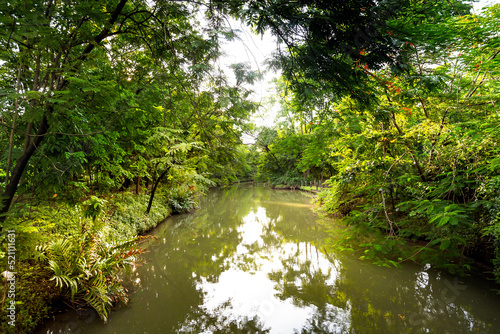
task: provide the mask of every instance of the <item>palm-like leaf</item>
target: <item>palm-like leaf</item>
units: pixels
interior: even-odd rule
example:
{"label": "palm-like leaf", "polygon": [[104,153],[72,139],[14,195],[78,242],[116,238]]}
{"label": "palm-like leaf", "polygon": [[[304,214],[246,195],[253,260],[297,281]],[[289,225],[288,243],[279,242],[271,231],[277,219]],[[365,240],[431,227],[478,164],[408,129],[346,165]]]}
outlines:
{"label": "palm-like leaf", "polygon": [[101,227],[97,228],[92,228],[84,230],[82,235],[77,238],[57,239],[45,245],[38,246],[36,258],[47,264],[47,268],[52,274],[51,280],[55,282],[56,286],[69,293],[69,297],[73,301],[83,300],[90,306],[95,309],[101,318],[106,322],[113,302],[123,301],[125,304],[128,300],[126,292],[117,276],[120,270],[134,263],[137,255],[143,253],[144,249],[137,247],[138,237],[122,240],[115,240],[107,242]]}

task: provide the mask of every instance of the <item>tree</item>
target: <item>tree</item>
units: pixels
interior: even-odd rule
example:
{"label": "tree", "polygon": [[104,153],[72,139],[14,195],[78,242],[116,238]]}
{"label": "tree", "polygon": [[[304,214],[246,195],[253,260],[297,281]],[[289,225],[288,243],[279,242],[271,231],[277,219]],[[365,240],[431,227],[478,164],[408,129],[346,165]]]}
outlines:
{"label": "tree", "polygon": [[419,37],[412,33],[412,27],[424,20],[442,21],[451,15],[468,13],[471,6],[461,1],[427,1],[423,2],[390,0],[386,1],[359,0],[347,1],[319,1],[305,0],[292,2],[280,0],[268,0],[264,1],[240,1],[218,2],[219,6],[229,5],[231,12],[244,20],[258,32],[269,31],[277,37],[280,46],[272,65],[283,70],[283,74],[301,94],[315,88],[326,88],[339,95],[348,95],[365,104],[374,102],[376,96],[368,93],[370,86],[365,84],[370,74],[356,69],[360,66],[376,70],[389,67],[396,73],[406,70],[404,49],[411,36],[413,43],[421,42],[425,44],[425,39],[414,40]]}
{"label": "tree", "polygon": [[[219,38],[232,36],[232,32],[221,27],[214,13],[207,11],[209,29],[204,32],[192,21],[199,5],[189,3],[110,0],[103,3],[58,2],[33,0],[21,3],[13,2],[1,4],[0,38],[4,93],[2,97],[2,123],[5,129],[0,140],[8,146],[1,156],[5,179],[0,210],[0,221],[4,221],[15,197],[27,192],[56,191],[55,187],[86,189],[91,186],[114,188],[126,179],[146,177],[149,172],[143,159],[146,149],[144,144],[151,135],[151,129],[162,125],[181,130],[185,142],[206,141],[212,149],[217,141],[220,152],[226,152],[239,142],[238,134],[246,127],[246,119],[256,106],[248,100],[250,91],[243,87],[244,83],[254,81],[256,76],[243,66],[235,66],[239,78],[236,87],[230,87],[223,75],[212,68],[219,54]],[[221,163],[230,163],[231,152]],[[208,159],[220,159],[215,154]]]}
{"label": "tree", "polygon": [[[23,108],[23,129],[12,120],[11,130],[25,134],[24,146],[18,156],[12,170],[6,170],[6,181],[0,209],[0,221],[4,220],[17,190],[21,178],[32,156],[39,150],[51,127],[56,133],[62,120],[61,113],[69,101],[75,106],[75,99],[64,97],[76,88],[74,82],[80,82],[79,73],[87,74],[95,58],[104,52],[103,41],[112,36],[127,32],[134,33],[142,27],[134,22],[143,22],[146,8],[145,3],[138,7],[127,4],[127,0],[108,2],[104,4],[88,3],[61,3],[34,1],[19,3],[3,3],[0,8],[3,17],[1,39],[1,44],[5,51],[3,54],[4,68],[16,63],[22,73],[24,103]],[[76,99],[83,99],[95,90],[82,88],[83,94],[79,93]],[[19,112],[15,106],[14,115]],[[13,50],[13,54],[8,53]]]}
{"label": "tree", "polygon": [[[331,172],[329,187],[321,196],[324,210],[343,215],[344,223],[357,227],[354,233],[375,235],[372,242],[362,244],[366,254],[361,256],[386,265],[398,263],[382,260],[388,254],[400,254],[400,262],[408,258],[441,265],[451,270],[461,270],[467,254],[493,258],[494,243],[485,241],[483,233],[498,238],[498,193],[493,190],[498,183],[498,159],[494,158],[498,151],[498,118],[494,107],[498,102],[498,36],[494,32],[498,23],[498,5],[490,8],[481,15],[467,15],[450,9],[437,14],[434,2],[426,2],[432,8],[428,15],[418,15],[416,21],[405,15],[391,17],[387,24],[398,46],[398,67],[374,66],[369,62],[354,62],[351,71],[358,73],[366,94],[373,97],[370,104],[351,93],[342,94],[337,88],[318,74],[315,78],[304,76],[309,69],[295,68],[293,75],[301,78],[301,87],[294,84],[291,76],[285,73],[283,80],[288,95],[281,98],[287,121],[281,122],[280,137],[268,145],[280,162],[285,161],[283,152],[291,153],[290,143],[296,142],[298,130],[305,139],[293,147],[302,149],[300,155],[284,168],[273,170],[270,157],[262,168],[271,172],[270,178],[301,171],[307,167],[322,166]],[[424,246],[416,247],[413,253],[403,246],[407,239],[425,241]],[[342,248],[355,247],[350,237]],[[412,4],[407,10],[421,10],[420,5]],[[359,60],[370,57],[366,48]],[[289,53],[289,61],[295,60],[295,54]]]}

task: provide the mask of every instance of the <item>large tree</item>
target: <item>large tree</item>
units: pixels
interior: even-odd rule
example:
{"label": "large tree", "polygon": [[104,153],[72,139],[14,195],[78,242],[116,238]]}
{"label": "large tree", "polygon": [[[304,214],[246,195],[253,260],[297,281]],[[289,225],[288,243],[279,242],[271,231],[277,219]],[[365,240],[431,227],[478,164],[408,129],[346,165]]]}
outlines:
{"label": "large tree", "polygon": [[365,84],[369,73],[358,69],[378,70],[389,66],[395,72],[405,71],[406,65],[404,49],[411,38],[423,42],[422,37],[412,33],[412,27],[424,21],[440,22],[451,15],[468,13],[471,6],[460,0],[447,1],[433,0],[429,1],[369,0],[320,0],[301,0],[297,1],[279,0],[257,0],[243,1],[234,0],[217,2],[222,7],[229,6],[233,14],[243,19],[258,32],[270,31],[277,38],[279,46],[272,64],[281,69],[293,87],[305,94],[316,88],[327,88],[339,95],[348,95],[366,103],[373,102],[375,95],[368,93],[370,87]]}
{"label": "large tree", "polygon": [[[220,54],[219,39],[221,35],[228,36],[232,34],[221,26],[221,21],[210,11],[208,1],[204,6],[194,2],[109,0],[104,2],[36,0],[22,2],[12,1],[0,3],[0,26],[2,103],[1,120],[4,129],[1,139],[7,148],[1,152],[2,170],[5,174],[0,207],[0,221],[4,220],[21,185],[26,185],[37,176],[47,184],[53,184],[49,170],[58,170],[59,176],[74,173],[77,179],[85,168],[89,178],[99,174],[117,177],[145,176],[150,172],[144,164],[145,143],[155,127],[165,126],[182,130],[186,140],[204,140],[235,144],[246,117],[254,107],[246,101],[249,95],[242,87],[230,87],[225,78],[213,68],[215,60]],[[204,28],[195,23],[199,7],[204,8],[208,18]],[[30,189],[37,188],[32,181]]]}

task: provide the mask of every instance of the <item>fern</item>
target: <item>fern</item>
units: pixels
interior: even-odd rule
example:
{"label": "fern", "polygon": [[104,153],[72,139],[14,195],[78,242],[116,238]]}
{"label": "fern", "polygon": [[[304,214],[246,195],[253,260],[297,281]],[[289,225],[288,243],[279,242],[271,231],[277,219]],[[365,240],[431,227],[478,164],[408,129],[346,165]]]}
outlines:
{"label": "fern", "polygon": [[[87,222],[82,225],[82,234],[75,238],[56,239],[47,244],[37,246],[36,259],[46,264],[48,269],[52,274],[50,281],[54,281],[56,286],[63,290],[63,294],[71,301],[75,303],[82,301],[94,308],[101,318],[106,322],[113,303],[120,301],[126,303],[128,300],[126,292],[118,278],[119,271],[134,263],[137,255],[145,251],[137,246],[138,237],[122,240],[107,241],[103,230],[103,225],[93,219],[92,223]],[[92,225],[87,227],[87,223]]]}
{"label": "fern", "polygon": [[111,309],[112,304],[110,299],[107,294],[106,281],[102,274],[96,274],[98,275],[91,277],[93,278],[89,281],[89,285],[85,295],[83,298],[91,307],[95,309],[104,322],[107,322],[108,316]]}

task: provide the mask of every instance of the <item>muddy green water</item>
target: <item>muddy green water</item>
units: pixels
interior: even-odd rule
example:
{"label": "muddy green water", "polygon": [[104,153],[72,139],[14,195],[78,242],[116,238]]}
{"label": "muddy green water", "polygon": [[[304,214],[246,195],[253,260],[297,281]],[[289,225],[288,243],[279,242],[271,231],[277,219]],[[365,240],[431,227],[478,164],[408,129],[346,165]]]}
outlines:
{"label": "muddy green water", "polygon": [[69,312],[49,320],[39,333],[253,333],[500,333],[500,297],[489,290],[494,287],[487,281],[474,277],[459,278],[426,268],[409,264],[400,269],[381,268],[357,259],[359,255],[348,253],[337,254],[328,250],[329,235],[324,231],[336,225],[333,221],[321,221],[311,212],[308,195],[297,191],[277,191],[248,185],[213,191],[201,201],[201,208],[194,213],[171,217],[151,232],[159,241],[149,244],[149,252],[143,256],[145,263],[134,270],[131,277],[133,291],[130,304],[113,312],[108,323],[104,325],[92,311]]}

